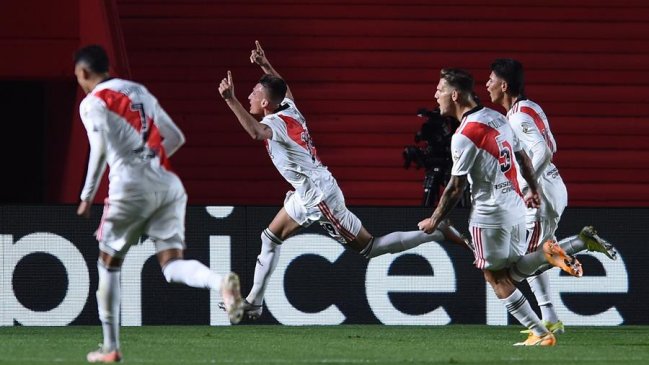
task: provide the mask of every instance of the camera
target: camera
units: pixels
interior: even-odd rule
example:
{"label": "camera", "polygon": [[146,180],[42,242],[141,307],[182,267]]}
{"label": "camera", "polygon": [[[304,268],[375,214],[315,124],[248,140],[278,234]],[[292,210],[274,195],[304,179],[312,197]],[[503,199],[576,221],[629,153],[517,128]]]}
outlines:
{"label": "camera", "polygon": [[431,110],[422,108],[418,110],[417,115],[425,120],[420,129],[416,133],[414,138],[416,145],[407,145],[403,152],[404,168],[408,168],[414,164],[417,169],[425,168],[425,175],[423,184],[424,192],[421,206],[433,206],[437,204],[440,191],[449,181],[452,164],[451,151],[451,138],[460,123],[454,118],[442,116],[438,108]]}

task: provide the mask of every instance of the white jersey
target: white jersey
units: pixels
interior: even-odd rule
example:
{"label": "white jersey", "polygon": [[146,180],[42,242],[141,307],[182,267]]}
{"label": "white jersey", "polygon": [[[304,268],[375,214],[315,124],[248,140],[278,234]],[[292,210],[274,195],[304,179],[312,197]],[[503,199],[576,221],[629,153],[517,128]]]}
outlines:
{"label": "white jersey", "polygon": [[96,192],[107,163],[110,168],[109,179],[109,196],[118,197],[138,195],[143,192],[164,191],[183,186],[180,180],[170,169],[168,157],[184,143],[184,136],[155,98],[143,85],[122,79],[109,79],[98,84],[80,103],[80,115],[88,134],[91,150],[87,176],[81,196],[81,200],[92,200]]}
{"label": "white jersey", "polygon": [[524,222],[525,207],[519,187],[517,166],[515,159],[514,152],[520,151],[519,143],[505,117],[496,111],[482,106],[478,106],[465,114],[458,129],[452,137],[451,146],[453,160],[452,175],[457,176],[468,175],[468,180],[471,185],[472,208],[470,218],[470,224],[478,227],[493,228],[505,226],[512,226]]}
{"label": "white jersey", "polygon": [[280,173],[293,187],[304,205],[308,208],[317,206],[330,191],[337,186],[334,178],[318,157],[316,149],[309,134],[305,119],[296,107],[294,101],[285,97],[278,112],[264,116],[261,122],[270,127],[273,133],[272,139],[265,141],[267,150],[275,166]]}
{"label": "white jersey", "polygon": [[[521,99],[514,104],[507,114],[508,119],[516,136],[520,140],[521,145],[532,161],[535,170],[541,168],[543,172],[538,182],[541,188],[541,206],[538,210],[538,216],[550,218],[555,218],[560,216],[567,203],[567,197],[566,188],[557,168],[551,161],[543,168],[539,148],[546,146],[552,154],[556,153],[557,145],[549,126],[548,118],[539,105],[527,99]],[[519,175],[519,183],[524,186],[524,180]]]}

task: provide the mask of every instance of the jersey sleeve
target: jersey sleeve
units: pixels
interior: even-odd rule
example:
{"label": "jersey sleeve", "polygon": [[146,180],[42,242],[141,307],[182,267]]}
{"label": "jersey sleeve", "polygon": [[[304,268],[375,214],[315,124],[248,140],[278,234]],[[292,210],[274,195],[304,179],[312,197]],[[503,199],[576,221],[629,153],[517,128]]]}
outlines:
{"label": "jersey sleeve", "polygon": [[[288,132],[286,123],[276,114],[272,114],[264,117],[261,122],[262,123],[270,127],[273,133],[271,140],[278,142],[286,142],[290,141],[290,137],[288,136]],[[288,109],[296,109],[295,102],[291,99],[285,97],[281,104],[282,105],[288,105]]]}
{"label": "jersey sleeve", "polygon": [[261,123],[266,125],[271,128],[272,132],[272,136],[271,140],[278,142],[287,142],[289,139],[287,127],[285,122],[276,114],[271,114],[273,115],[268,115],[262,119]]}
{"label": "jersey sleeve", "polygon": [[543,136],[535,124],[533,120],[524,113],[519,112],[511,115],[509,119],[515,136],[519,140],[522,148],[531,153],[531,159],[535,174],[538,176],[545,168],[551,159],[551,153]]}
{"label": "jersey sleeve", "polygon": [[87,171],[83,188],[80,197],[81,201],[92,201],[97,191],[106,167],[106,150],[105,131],[107,120],[107,110],[105,105],[98,100],[88,99],[84,99],[80,106],[80,115],[85,128],[86,128],[90,149]]}
{"label": "jersey sleeve", "polygon": [[462,134],[456,134],[452,136],[451,143],[451,151],[453,162],[453,166],[451,172],[452,176],[461,176],[469,174],[477,156],[478,150],[471,140]]}
{"label": "jersey sleeve", "polygon": [[540,143],[545,145],[546,143],[541,133],[532,120],[523,113],[515,113],[508,118],[515,135],[525,149],[532,149],[536,145]]}

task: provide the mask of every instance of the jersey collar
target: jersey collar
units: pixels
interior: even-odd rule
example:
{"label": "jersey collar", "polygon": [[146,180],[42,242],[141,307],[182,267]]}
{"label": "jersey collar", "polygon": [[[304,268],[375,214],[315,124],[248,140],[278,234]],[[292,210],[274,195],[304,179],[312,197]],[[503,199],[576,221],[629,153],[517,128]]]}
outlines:
{"label": "jersey collar", "polygon": [[467,116],[476,112],[484,108],[484,106],[479,104],[478,105],[470,110],[463,114],[462,119],[463,120],[465,120]]}

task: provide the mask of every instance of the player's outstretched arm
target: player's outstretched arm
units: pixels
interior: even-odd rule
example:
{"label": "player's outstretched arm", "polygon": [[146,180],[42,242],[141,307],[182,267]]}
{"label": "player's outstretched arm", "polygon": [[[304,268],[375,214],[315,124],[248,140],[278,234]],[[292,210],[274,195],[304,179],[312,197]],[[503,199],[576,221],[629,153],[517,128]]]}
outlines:
{"label": "player's outstretched arm", "polygon": [[[251,51],[250,59],[251,63],[255,63],[261,67],[265,74],[269,74],[278,77],[283,78],[273,67],[270,63],[265,55],[265,53],[260,44],[257,40],[255,42],[256,48]],[[292,100],[295,100],[287,82],[287,90],[286,97]],[[284,79],[285,83],[287,81]]]}
{"label": "player's outstretched arm", "polygon": [[460,200],[468,183],[467,175],[458,176],[452,175],[440,199],[439,203],[430,218],[427,218],[418,223],[419,229],[429,234],[435,230],[439,224],[450,212],[457,204]]}
{"label": "player's outstretched arm", "polygon": [[234,86],[231,71],[227,70],[227,77],[222,80],[219,87],[219,92],[229,107],[233,112],[246,132],[255,140],[263,140],[272,138],[272,130],[266,125],[258,122],[241,104],[237,99],[234,92]]}

